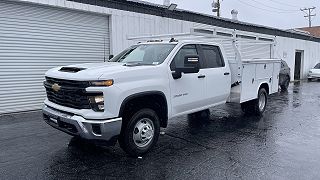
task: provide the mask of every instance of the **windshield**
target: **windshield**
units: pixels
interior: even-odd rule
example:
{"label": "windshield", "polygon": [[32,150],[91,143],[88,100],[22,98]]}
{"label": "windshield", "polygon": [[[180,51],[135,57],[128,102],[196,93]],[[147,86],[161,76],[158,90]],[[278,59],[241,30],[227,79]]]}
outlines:
{"label": "windshield", "polygon": [[314,69],[320,69],[320,63],[318,63],[315,67]]}
{"label": "windshield", "polygon": [[175,44],[143,44],[139,45],[135,45],[125,50],[110,60],[110,62],[134,63],[140,64],[143,65],[157,65],[163,63],[163,62],[173,49],[175,46]]}

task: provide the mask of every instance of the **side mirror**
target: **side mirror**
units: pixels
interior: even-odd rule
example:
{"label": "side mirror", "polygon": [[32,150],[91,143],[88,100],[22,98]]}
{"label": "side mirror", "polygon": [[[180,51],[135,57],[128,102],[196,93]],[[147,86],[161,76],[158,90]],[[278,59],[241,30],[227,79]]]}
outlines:
{"label": "side mirror", "polygon": [[113,55],[109,55],[109,60],[113,58],[115,56]]}
{"label": "side mirror", "polygon": [[189,74],[194,73],[198,73],[199,71],[199,56],[197,55],[186,55],[184,59],[184,67],[176,67],[175,71],[172,74],[174,79],[180,79],[182,77],[182,73]]}

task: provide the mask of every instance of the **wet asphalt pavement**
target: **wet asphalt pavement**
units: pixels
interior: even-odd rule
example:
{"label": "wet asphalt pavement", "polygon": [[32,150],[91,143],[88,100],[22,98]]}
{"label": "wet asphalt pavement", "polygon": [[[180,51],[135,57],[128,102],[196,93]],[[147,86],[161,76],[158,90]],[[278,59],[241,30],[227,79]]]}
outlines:
{"label": "wet asphalt pavement", "polygon": [[303,82],[295,84],[291,84],[288,92],[271,96],[264,117],[248,117],[243,115],[238,104],[227,104],[211,109],[211,119],[189,119],[182,117],[171,120],[168,128],[164,130],[166,134],[161,136],[157,145],[154,150],[140,159],[127,157],[125,153],[118,146],[106,148],[96,147],[72,137],[50,127],[42,121],[41,111],[18,114],[0,116],[0,179],[150,179],[298,179],[320,179],[320,82]]}

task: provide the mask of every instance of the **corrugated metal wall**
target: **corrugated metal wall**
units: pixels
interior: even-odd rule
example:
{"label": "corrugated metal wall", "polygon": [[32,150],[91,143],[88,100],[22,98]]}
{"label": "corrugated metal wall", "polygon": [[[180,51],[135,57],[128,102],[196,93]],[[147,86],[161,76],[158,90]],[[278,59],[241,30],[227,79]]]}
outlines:
{"label": "corrugated metal wall", "polygon": [[267,59],[270,58],[274,58],[270,56],[272,55],[272,49],[271,45],[267,44],[262,44],[248,45],[242,44],[244,45],[240,45],[240,49],[241,53],[243,59],[250,59],[263,58]]}
{"label": "corrugated metal wall", "polygon": [[0,114],[4,113],[38,109],[40,108],[45,97],[45,91],[42,84],[44,79],[44,74],[48,69],[58,66],[78,63],[93,62],[103,62],[104,57],[109,55],[109,17],[105,16],[66,9],[43,6],[33,4],[1,1],[0,4],[0,101]]}

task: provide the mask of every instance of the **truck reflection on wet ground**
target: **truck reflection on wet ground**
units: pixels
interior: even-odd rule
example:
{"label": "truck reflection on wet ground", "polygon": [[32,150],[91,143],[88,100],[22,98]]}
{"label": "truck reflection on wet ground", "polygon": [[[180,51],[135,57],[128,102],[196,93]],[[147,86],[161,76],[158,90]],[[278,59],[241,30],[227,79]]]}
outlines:
{"label": "truck reflection on wet ground", "polygon": [[[72,138],[58,131],[52,129],[42,122],[40,111],[21,116],[20,115],[6,116],[0,125],[0,135],[15,131],[15,139],[11,140],[5,136],[0,136],[0,157],[0,179],[15,179],[20,177],[44,179],[70,179],[74,178],[93,179],[209,179],[292,179],[316,179],[320,177],[320,130],[320,94],[318,82],[303,82],[292,84],[288,91],[273,95],[269,99],[269,104],[263,117],[245,116],[241,111],[240,104],[227,104],[211,109],[210,117],[197,118],[184,116],[171,120],[167,129],[162,129],[165,133],[161,135],[158,144],[152,151],[141,158],[130,158],[118,146],[112,147],[100,147],[76,138]],[[38,126],[39,132],[35,132],[34,127],[26,127],[21,131],[16,131],[19,126],[18,118],[24,118],[28,122]],[[4,124],[6,117],[15,123]]]}

